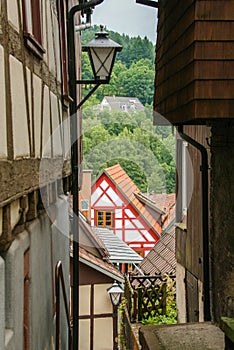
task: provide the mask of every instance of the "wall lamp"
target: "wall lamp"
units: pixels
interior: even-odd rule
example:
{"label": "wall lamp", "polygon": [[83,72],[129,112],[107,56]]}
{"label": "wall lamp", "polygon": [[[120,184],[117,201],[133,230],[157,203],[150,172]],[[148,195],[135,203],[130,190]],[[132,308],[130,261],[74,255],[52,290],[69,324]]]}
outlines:
{"label": "wall lamp", "polygon": [[121,299],[121,297],[124,292],[124,291],[115,280],[113,284],[109,289],[108,287],[107,291],[110,297],[112,303],[114,307],[115,307],[119,306]]}
{"label": "wall lamp", "polygon": [[117,52],[122,50],[122,46],[118,44],[112,40],[108,38],[109,34],[105,31],[103,26],[100,26],[100,31],[95,34],[95,38],[88,43],[82,47],[82,51],[87,52],[88,54],[94,77],[94,80],[76,80],[76,84],[96,84],[93,88],[84,98],[77,106],[77,111],[83,104],[93,93],[101,84],[107,84],[109,83]]}
{"label": "wall lamp", "polygon": [[[67,40],[68,42],[68,64],[69,86],[69,97],[71,98],[70,107],[70,127],[71,149],[71,158],[72,178],[71,191],[73,195],[73,219],[71,227],[71,233],[73,236],[73,275],[72,311],[73,331],[72,350],[78,350],[79,346],[79,218],[79,197],[81,166],[81,160],[79,148],[80,140],[78,140],[80,134],[77,111],[83,104],[100,85],[100,84],[109,83],[110,77],[117,51],[121,51],[121,46],[110,40],[102,29],[97,33],[96,38],[86,45],[84,48],[88,53],[91,58],[91,63],[95,79],[91,81],[77,80],[76,73],[76,69],[77,65],[76,61],[75,28],[75,15],[81,11],[89,11],[95,6],[100,4],[105,0],[80,0],[78,5],[73,6],[68,12]],[[77,84],[89,84],[96,84],[92,90],[87,95],[84,99],[77,104]]]}

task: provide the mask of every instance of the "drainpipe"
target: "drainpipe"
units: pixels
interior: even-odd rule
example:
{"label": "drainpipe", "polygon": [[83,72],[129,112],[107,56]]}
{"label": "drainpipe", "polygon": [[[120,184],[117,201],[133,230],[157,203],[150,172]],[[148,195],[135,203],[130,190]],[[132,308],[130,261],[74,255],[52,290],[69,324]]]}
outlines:
{"label": "drainpipe", "polygon": [[208,211],[208,157],[206,148],[202,145],[184,133],[183,129],[183,125],[178,125],[178,132],[182,139],[186,141],[197,149],[198,149],[201,155],[202,159],[201,172],[202,170],[202,219],[203,241],[203,284],[204,306],[204,321],[211,321],[210,306],[210,270],[209,265],[210,267],[209,256],[209,234]]}
{"label": "drainpipe", "polygon": [[74,18],[77,12],[88,10],[97,5],[101,4],[105,0],[91,0],[89,1],[83,2],[73,7],[69,10],[67,18],[68,18],[67,26],[68,30],[68,56],[69,90],[69,94],[72,100],[70,104],[70,120],[71,154],[72,178],[72,186],[71,190],[73,195],[73,219],[71,227],[71,232],[73,235],[73,294],[72,301],[73,315],[72,313],[73,321],[73,341],[72,350],[78,350],[79,346],[79,224],[78,220],[79,214],[79,164],[80,163],[78,148],[78,139],[81,135],[78,134],[78,126],[77,117],[78,119],[77,109],[76,66],[75,43],[75,29]]}

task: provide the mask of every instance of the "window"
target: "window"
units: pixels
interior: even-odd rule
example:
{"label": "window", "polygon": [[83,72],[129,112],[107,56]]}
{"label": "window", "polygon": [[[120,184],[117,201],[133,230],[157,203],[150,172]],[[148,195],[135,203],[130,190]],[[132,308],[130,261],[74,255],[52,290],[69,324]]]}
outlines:
{"label": "window", "polygon": [[25,44],[37,55],[42,58],[42,55],[45,51],[42,46],[42,32],[41,15],[41,11],[40,0],[24,0],[22,1],[23,11],[23,28],[25,40]]}
{"label": "window", "polygon": [[109,211],[97,211],[97,226],[112,227],[113,227],[113,212]]}
{"label": "window", "polygon": [[66,20],[66,7],[64,3],[64,1],[60,1],[56,4],[58,4],[58,8],[59,28],[60,42],[61,48],[60,55],[61,63],[62,83],[62,87],[63,101],[67,100],[69,95],[68,88],[68,76],[67,55],[67,41]]}
{"label": "window", "polygon": [[89,201],[87,200],[81,200],[81,210],[88,210],[89,208]]}

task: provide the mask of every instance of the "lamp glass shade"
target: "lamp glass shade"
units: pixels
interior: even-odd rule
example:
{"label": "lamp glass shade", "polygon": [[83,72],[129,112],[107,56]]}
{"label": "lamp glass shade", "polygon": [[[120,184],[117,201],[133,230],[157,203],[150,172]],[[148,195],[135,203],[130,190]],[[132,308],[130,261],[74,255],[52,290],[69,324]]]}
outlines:
{"label": "lamp glass shade", "polygon": [[107,48],[97,47],[95,48],[90,48],[89,54],[90,54],[92,62],[93,72],[96,79],[101,80],[108,80],[111,74],[112,69],[115,56],[115,50],[112,48]]}
{"label": "lamp glass shade", "polygon": [[117,51],[122,51],[122,46],[112,40],[108,38],[108,33],[104,31],[102,25],[99,32],[95,34],[95,38],[88,43],[82,47],[82,50],[88,52],[89,57],[93,72],[95,80],[100,81],[104,83],[109,82],[116,55]]}
{"label": "lamp glass shade", "polygon": [[116,281],[111,285],[113,286],[108,289],[107,290],[110,296],[112,303],[114,306],[118,306],[120,302],[121,296],[124,292],[122,288],[118,285]]}

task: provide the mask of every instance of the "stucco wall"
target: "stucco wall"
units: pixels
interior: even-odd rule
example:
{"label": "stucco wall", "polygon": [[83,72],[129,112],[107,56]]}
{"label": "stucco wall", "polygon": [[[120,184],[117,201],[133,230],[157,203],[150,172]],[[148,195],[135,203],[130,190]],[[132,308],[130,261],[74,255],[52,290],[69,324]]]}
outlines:
{"label": "stucco wall", "polygon": [[0,349],[4,349],[4,339],[5,321],[5,306],[4,308],[5,300],[5,276],[4,271],[5,267],[4,265],[4,261],[0,256]]}
{"label": "stucco wall", "polygon": [[[54,341],[55,328],[53,311],[54,295],[54,274],[55,266],[58,260],[62,261],[65,280],[67,291],[67,297],[69,297],[69,250],[68,227],[67,200],[65,196],[61,196],[55,204],[55,208],[57,220],[52,223],[46,213],[40,215],[38,219],[34,220],[28,224],[27,230],[18,235],[11,245],[4,257],[5,262],[0,256],[0,349],[11,350],[23,350],[23,323],[24,301],[24,253],[29,248],[30,293],[29,297],[30,333],[30,350],[47,350],[52,349],[52,345]],[[67,349],[67,339],[68,334],[63,303],[61,301],[61,349]],[[4,315],[4,303],[6,307]],[[5,348],[3,344],[5,341]]]}
{"label": "stucco wall", "polygon": [[[80,315],[84,317],[86,315],[85,319],[80,319],[80,337],[79,350],[85,350],[89,349],[91,340],[92,338],[94,349],[97,350],[108,350],[113,349],[113,317],[112,319],[113,308],[107,290],[112,284],[94,284],[94,286],[88,285],[83,285],[79,287],[80,293]],[[92,315],[93,319],[88,316]]]}

